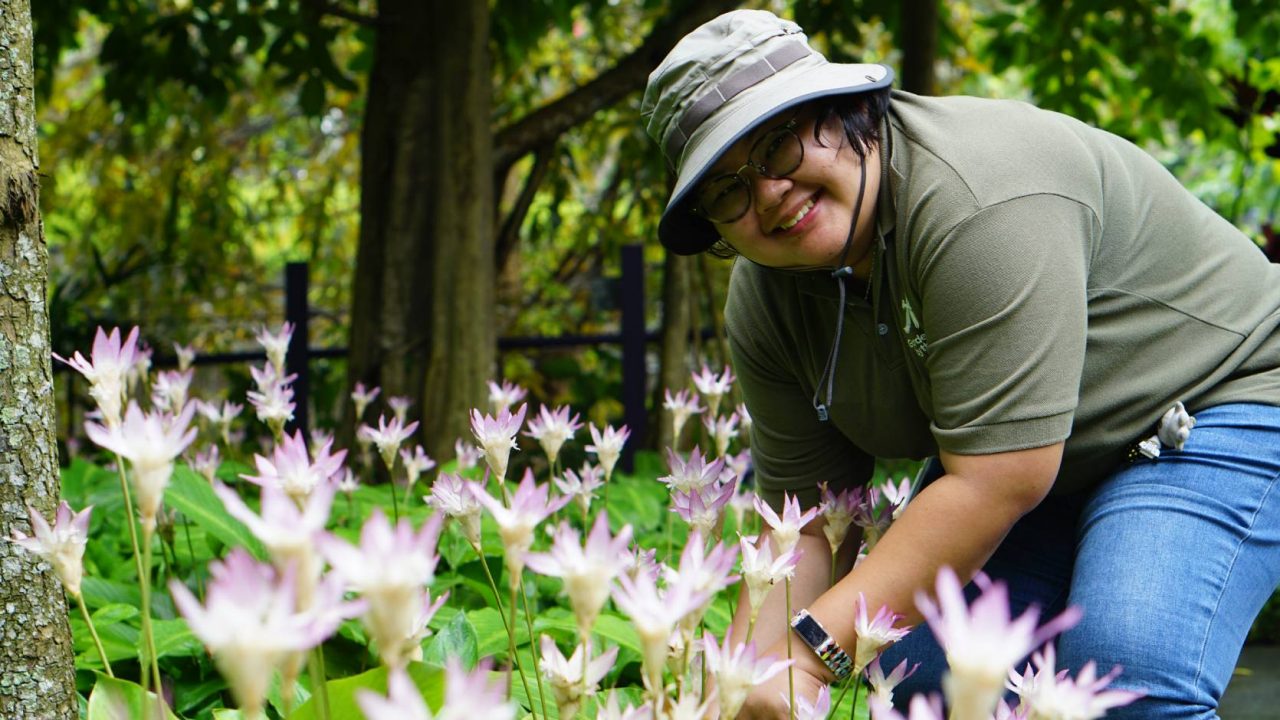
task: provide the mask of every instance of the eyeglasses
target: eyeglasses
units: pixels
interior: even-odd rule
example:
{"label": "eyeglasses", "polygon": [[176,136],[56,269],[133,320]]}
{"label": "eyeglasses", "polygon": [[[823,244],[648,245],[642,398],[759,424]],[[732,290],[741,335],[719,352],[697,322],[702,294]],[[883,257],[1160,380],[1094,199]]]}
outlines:
{"label": "eyeglasses", "polygon": [[746,163],[734,172],[717,176],[705,182],[697,194],[693,212],[697,215],[715,223],[724,224],[732,223],[744,216],[751,206],[752,197],[750,181],[741,173],[749,167],[765,178],[783,178],[796,171],[802,163],[804,155],[803,143],[796,132],[797,120],[793,118],[788,122],[769,131],[756,140],[751,147]]}

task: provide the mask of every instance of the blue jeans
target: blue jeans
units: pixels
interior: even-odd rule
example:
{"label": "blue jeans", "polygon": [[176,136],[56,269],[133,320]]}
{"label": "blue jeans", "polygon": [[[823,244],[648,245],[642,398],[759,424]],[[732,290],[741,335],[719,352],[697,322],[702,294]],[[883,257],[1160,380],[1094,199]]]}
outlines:
{"label": "blue jeans", "polygon": [[[1254,618],[1280,582],[1280,407],[1252,404],[1229,404],[1202,410],[1183,452],[1166,448],[1160,458],[1125,465],[1090,491],[1071,496],[1052,496],[1016,524],[984,570],[1008,584],[1014,613],[1036,604],[1046,620],[1070,604],[1084,609],[1083,621],[1058,639],[1059,667],[1076,672],[1089,660],[1095,660],[1102,674],[1119,664],[1124,670],[1110,687],[1146,692],[1146,698],[1107,714],[1109,718],[1213,718]],[[930,630],[923,624],[885,653],[881,662],[887,671],[904,658],[922,665],[894,694],[903,707],[914,693],[937,691],[947,664]]]}

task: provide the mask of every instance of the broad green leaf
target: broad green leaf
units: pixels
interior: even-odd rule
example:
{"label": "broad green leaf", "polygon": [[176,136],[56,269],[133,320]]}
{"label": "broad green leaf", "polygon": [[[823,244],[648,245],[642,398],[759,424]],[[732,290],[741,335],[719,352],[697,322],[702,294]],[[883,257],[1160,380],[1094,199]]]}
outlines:
{"label": "broad green leaf", "polygon": [[[99,675],[88,702],[87,720],[135,720],[143,715],[144,692],[141,686],[126,680]],[[165,707],[163,718],[167,720],[177,720],[177,716]],[[146,696],[150,703],[158,703],[155,693],[147,692]],[[150,717],[157,718],[162,717],[156,712],[152,712]]]}
{"label": "broad green leaf", "polygon": [[213,720],[247,720],[245,715],[238,709],[232,709],[221,708],[213,710]]}
{"label": "broad green leaf", "polygon": [[102,628],[126,620],[138,617],[140,613],[136,606],[119,603],[113,603],[101,607],[92,613],[91,617],[96,628]]}
{"label": "broad green leaf", "polygon": [[165,492],[165,501],[224,544],[235,547],[246,547],[258,560],[267,558],[266,550],[244,525],[227,513],[221,501],[214,493],[208,481],[185,466],[177,466],[170,485]]}
{"label": "broad green leaf", "polygon": [[212,697],[225,690],[228,686],[225,680],[219,675],[215,673],[209,678],[199,683],[187,682],[179,684],[175,691],[175,702],[177,711],[181,714],[185,715],[207,704]]}
{"label": "broad green leaf", "polygon": [[[356,676],[329,681],[326,685],[331,718],[353,719],[363,717],[356,700],[357,694],[364,689],[385,695],[387,691],[387,668],[379,667]],[[432,712],[440,710],[444,700],[444,674],[442,670],[419,663],[410,663],[406,670]],[[289,716],[289,720],[314,720],[320,717],[317,705],[320,698],[314,696]]]}
{"label": "broad green leaf", "polygon": [[[487,607],[467,612],[468,619],[475,630],[477,636],[478,656],[483,657],[498,655],[507,658],[509,642],[502,615],[494,608]],[[517,646],[522,645],[529,641],[527,629],[522,622],[518,622],[516,629]]]}
{"label": "broad green leaf", "polygon": [[[642,650],[638,636],[630,623],[621,617],[605,612],[598,618],[591,634],[605,639],[616,645],[633,651],[639,654]],[[543,612],[534,622],[535,633],[553,630],[562,634],[564,638],[575,642],[578,634],[576,622],[572,614],[561,608],[552,608]]]}
{"label": "broad green leaf", "polygon": [[469,621],[465,613],[457,613],[445,627],[437,632],[424,652],[424,662],[440,666],[444,666],[449,658],[460,660],[467,670],[474,668],[479,657],[478,642],[476,631]]}

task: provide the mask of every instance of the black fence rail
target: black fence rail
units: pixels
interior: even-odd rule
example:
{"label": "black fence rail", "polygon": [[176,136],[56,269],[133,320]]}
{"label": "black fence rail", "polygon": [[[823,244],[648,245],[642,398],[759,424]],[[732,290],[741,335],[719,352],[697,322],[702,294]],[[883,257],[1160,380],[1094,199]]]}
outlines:
{"label": "black fence rail", "polygon": [[[642,245],[624,245],[621,249],[621,274],[617,289],[617,299],[621,314],[620,330],[616,333],[580,335],[504,337],[498,339],[498,352],[539,349],[621,345],[623,422],[630,428],[631,436],[618,463],[624,471],[631,471],[634,449],[644,443],[648,432],[646,353],[647,345],[659,340],[659,333],[647,330],[645,324],[645,274]],[[286,373],[297,375],[293,383],[295,407],[294,420],[286,426],[289,432],[309,427],[310,366],[313,360],[347,357],[348,348],[314,348],[309,345],[309,268],[306,262],[287,264],[285,271],[285,320],[294,327],[286,358]],[[195,365],[210,366],[258,362],[267,359],[264,350],[197,354]],[[157,367],[165,367],[176,362],[171,356],[156,359]],[[70,370],[64,364],[55,361],[55,372]],[[74,396],[68,388],[68,400]]]}

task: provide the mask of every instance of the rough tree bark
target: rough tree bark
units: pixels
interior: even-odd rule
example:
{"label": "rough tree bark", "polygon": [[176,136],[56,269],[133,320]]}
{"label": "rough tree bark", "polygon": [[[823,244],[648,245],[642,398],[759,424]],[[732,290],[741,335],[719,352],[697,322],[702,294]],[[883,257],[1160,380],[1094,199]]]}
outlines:
{"label": "rough tree bark", "polygon": [[[26,511],[28,503],[51,518],[59,495],[48,321],[46,305],[47,255],[38,209],[38,156],[36,143],[32,56],[32,29],[29,0],[0,0],[0,537],[9,537],[15,529],[32,534]],[[74,686],[74,656],[63,589],[50,566],[9,542],[0,542],[0,717],[15,720],[77,717],[78,710]]]}
{"label": "rough tree bark", "polygon": [[674,393],[690,386],[689,333],[694,332],[688,299],[692,294],[692,278],[697,258],[667,253],[664,260],[663,274],[662,323],[660,338],[660,373],[653,404],[658,421],[657,432],[651,435],[657,439],[657,448],[675,447],[672,424],[672,414],[662,406],[664,390],[669,389]]}
{"label": "rough tree bark", "polygon": [[400,395],[411,397],[428,453],[436,457],[451,457],[454,438],[468,436],[466,410],[484,398],[484,382],[491,377],[496,349],[494,330],[493,211],[490,113],[491,75],[487,46],[489,3],[441,0],[382,0],[362,133],[361,228],[354,287],[348,381],[382,386],[383,398]]}
{"label": "rough tree bark", "polygon": [[936,91],[935,66],[937,55],[939,16],[938,0],[904,0],[901,6],[900,26],[901,30],[902,68],[902,88],[910,92],[923,95],[933,95]]}

